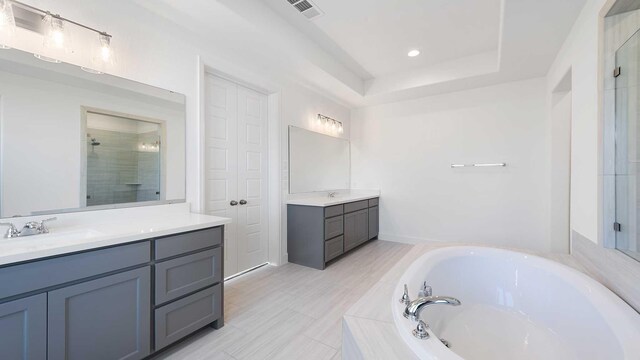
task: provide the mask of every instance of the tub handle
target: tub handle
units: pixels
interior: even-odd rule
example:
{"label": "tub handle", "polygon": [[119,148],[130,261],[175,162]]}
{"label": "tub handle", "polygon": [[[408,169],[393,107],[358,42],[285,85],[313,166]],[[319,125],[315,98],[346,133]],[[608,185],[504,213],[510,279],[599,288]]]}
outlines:
{"label": "tub handle", "polygon": [[401,303],[408,306],[411,301],[409,296],[407,284],[404,284],[404,292],[400,300],[399,299],[400,303]]}

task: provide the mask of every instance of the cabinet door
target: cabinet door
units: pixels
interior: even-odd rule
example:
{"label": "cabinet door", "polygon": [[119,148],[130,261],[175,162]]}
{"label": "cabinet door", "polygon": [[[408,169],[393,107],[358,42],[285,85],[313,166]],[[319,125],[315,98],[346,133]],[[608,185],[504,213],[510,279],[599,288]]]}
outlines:
{"label": "cabinet door", "polygon": [[34,296],[2,304],[0,304],[0,357],[4,360],[37,360],[46,358],[47,330],[47,320],[46,309],[47,303],[46,294],[40,294]]}
{"label": "cabinet door", "polygon": [[48,360],[71,359],[86,360],[141,359],[150,354],[150,267],[145,267],[66,287],[48,293]]}
{"label": "cabinet door", "polygon": [[368,239],[368,210],[366,209],[344,215],[344,248],[345,252],[367,241]]}
{"label": "cabinet door", "polygon": [[379,206],[375,206],[368,209],[369,213],[369,222],[368,239],[372,239],[378,236],[379,230]]}

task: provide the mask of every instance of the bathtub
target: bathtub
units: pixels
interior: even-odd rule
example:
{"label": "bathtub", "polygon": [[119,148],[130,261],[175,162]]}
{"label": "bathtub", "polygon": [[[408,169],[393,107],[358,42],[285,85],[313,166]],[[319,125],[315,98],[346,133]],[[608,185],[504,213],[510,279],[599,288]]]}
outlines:
{"label": "bathtub", "polygon": [[[640,359],[640,315],[604,286],[587,276],[571,268],[543,258],[516,252],[492,248],[459,246],[430,251],[411,264],[400,280],[391,299],[395,325],[402,338],[420,359],[513,360],[532,359],[559,360],[593,360]],[[416,323],[402,316],[405,307],[399,300],[403,292],[403,285],[407,283],[411,299],[415,299],[423,280],[432,287],[434,295],[455,297],[461,301],[461,306],[434,305],[424,309],[421,317],[429,326],[430,339],[420,340],[411,335]],[[440,338],[447,340],[451,348],[444,345]]]}

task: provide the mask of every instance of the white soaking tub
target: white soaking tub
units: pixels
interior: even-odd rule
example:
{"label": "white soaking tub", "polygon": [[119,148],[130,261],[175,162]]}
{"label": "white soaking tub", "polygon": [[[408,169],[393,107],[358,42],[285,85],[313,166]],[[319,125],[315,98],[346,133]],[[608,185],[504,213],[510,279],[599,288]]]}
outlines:
{"label": "white soaking tub", "polygon": [[[543,258],[516,252],[492,248],[460,246],[430,251],[412,263],[399,281],[391,301],[396,326],[403,339],[420,359],[512,360],[593,360],[640,359],[640,315],[612,292],[593,279],[571,268]],[[404,283],[408,285],[410,299],[415,299],[424,280],[432,287],[434,296],[450,296],[460,300],[461,306],[432,305],[424,309],[421,317],[429,326],[429,339],[417,339],[411,334],[417,323],[402,316],[405,306],[399,301]],[[449,349],[438,338],[448,340]]]}

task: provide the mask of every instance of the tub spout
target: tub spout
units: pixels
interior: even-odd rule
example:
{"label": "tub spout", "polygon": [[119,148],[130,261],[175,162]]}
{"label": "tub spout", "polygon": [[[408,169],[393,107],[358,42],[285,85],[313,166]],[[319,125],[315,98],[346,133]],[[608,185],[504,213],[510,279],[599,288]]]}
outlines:
{"label": "tub spout", "polygon": [[403,314],[405,318],[410,319],[414,321],[419,321],[422,310],[429,306],[434,305],[445,305],[458,306],[462,303],[457,299],[452,297],[440,296],[427,296],[425,297],[421,297],[409,303],[406,307]]}

